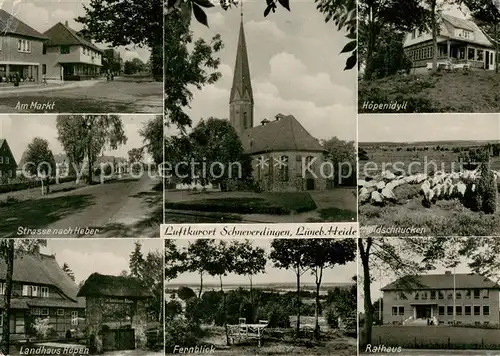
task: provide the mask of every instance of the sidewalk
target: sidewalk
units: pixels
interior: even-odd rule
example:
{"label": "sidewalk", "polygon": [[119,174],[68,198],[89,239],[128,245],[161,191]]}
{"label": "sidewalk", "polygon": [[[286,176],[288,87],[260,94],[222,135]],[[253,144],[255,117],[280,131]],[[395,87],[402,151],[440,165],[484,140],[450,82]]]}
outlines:
{"label": "sidewalk", "polygon": [[98,83],[105,81],[102,79],[98,80],[89,80],[69,82],[57,83],[50,83],[47,85],[39,84],[35,84],[23,85],[19,87],[15,87],[11,86],[7,87],[0,87],[0,97],[4,94],[32,93],[33,92],[43,92],[61,90],[67,89],[89,87],[93,86]]}

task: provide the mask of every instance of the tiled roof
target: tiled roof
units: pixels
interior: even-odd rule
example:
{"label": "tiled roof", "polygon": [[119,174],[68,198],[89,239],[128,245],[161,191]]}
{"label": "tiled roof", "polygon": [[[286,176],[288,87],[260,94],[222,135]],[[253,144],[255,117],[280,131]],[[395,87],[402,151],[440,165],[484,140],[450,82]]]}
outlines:
{"label": "tiled roof", "polygon": [[28,25],[18,19],[13,15],[9,13],[2,9],[0,9],[0,34],[12,34],[39,39],[41,40],[45,40],[48,38],[42,34]]}
{"label": "tiled roof", "polygon": [[75,45],[80,45],[88,47],[93,49],[102,53],[104,51],[99,48],[92,43],[81,36],[77,34],[77,32],[62,23],[58,22],[58,23],[45,32],[43,34],[49,38],[49,40],[47,43],[48,46]]}
{"label": "tiled roof", "polygon": [[272,121],[264,125],[258,126],[245,130],[242,136],[242,143],[246,153],[252,154],[263,153],[275,151],[298,151],[321,152],[325,151],[324,147],[302,126],[294,116],[290,115],[284,115],[278,114],[279,120]]}
{"label": "tiled roof", "polygon": [[[13,281],[53,286],[58,289],[61,293],[75,303],[77,302],[77,286],[73,280],[66,274],[58,264],[54,256],[50,256],[42,254],[35,254],[19,253],[14,260]],[[0,280],[6,280],[7,265],[4,260],[0,258]]]}
{"label": "tiled roof", "polygon": [[[437,290],[454,289],[454,279],[453,274],[430,274],[424,275],[416,276],[414,282],[414,289],[417,290],[427,289],[431,290],[433,289]],[[477,288],[482,289],[500,289],[500,285],[485,277],[478,274],[455,274],[455,289],[473,289]],[[382,288],[383,291],[400,290],[408,289],[408,283],[402,283],[402,279],[398,279]]]}

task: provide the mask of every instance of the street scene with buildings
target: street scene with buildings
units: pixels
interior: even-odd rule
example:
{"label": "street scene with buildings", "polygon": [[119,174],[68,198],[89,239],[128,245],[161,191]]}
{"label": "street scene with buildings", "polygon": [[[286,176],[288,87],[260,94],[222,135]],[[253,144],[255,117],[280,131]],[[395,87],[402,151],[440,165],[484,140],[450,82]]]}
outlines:
{"label": "street scene with buildings", "polygon": [[162,205],[163,191],[162,181],[158,175],[158,166],[162,158],[161,146],[155,145],[154,136],[162,133],[154,128],[162,124],[162,116],[146,115],[19,115],[14,116],[2,115],[0,119],[0,209],[2,217],[0,224],[0,236],[7,237],[38,236],[53,237],[64,235],[76,237],[88,235],[95,237],[158,237],[163,215]]}
{"label": "street scene with buildings", "polygon": [[[32,3],[5,1],[0,9],[0,112],[7,113],[79,112],[105,113],[114,112],[161,113],[163,96],[162,89],[162,56],[159,50],[161,43],[161,26],[151,32],[149,38],[138,39],[125,36],[114,38],[104,27],[101,16],[105,16],[102,11],[97,11],[94,6],[77,2],[67,2],[51,1]],[[108,5],[105,11],[114,11],[112,5]],[[152,28],[155,21],[161,21],[161,19],[150,19]]]}

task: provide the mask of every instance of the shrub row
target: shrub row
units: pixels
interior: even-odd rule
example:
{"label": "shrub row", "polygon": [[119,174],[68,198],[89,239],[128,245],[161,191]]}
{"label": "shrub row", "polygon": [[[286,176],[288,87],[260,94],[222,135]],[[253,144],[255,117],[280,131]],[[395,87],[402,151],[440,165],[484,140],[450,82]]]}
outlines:
{"label": "shrub row", "polygon": [[[27,180],[29,181],[14,183],[10,184],[0,185],[0,194],[2,193],[6,193],[20,191],[22,190],[34,188],[41,187],[41,181],[39,180]],[[64,183],[74,181],[76,180],[76,177],[60,177],[59,179],[59,183]],[[50,185],[55,184],[55,181],[51,181]]]}

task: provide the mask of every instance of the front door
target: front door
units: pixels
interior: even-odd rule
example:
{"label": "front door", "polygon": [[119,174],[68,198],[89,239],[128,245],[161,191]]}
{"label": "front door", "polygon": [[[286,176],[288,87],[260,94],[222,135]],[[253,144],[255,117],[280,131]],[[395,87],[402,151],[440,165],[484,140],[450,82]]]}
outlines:
{"label": "front door", "polygon": [[314,178],[308,178],[306,181],[306,190],[314,190],[315,188],[315,182]]}
{"label": "front door", "polygon": [[490,53],[489,51],[485,51],[485,69],[489,69],[490,67]]}
{"label": "front door", "polygon": [[416,306],[416,318],[419,319],[427,319],[431,318],[431,306]]}

